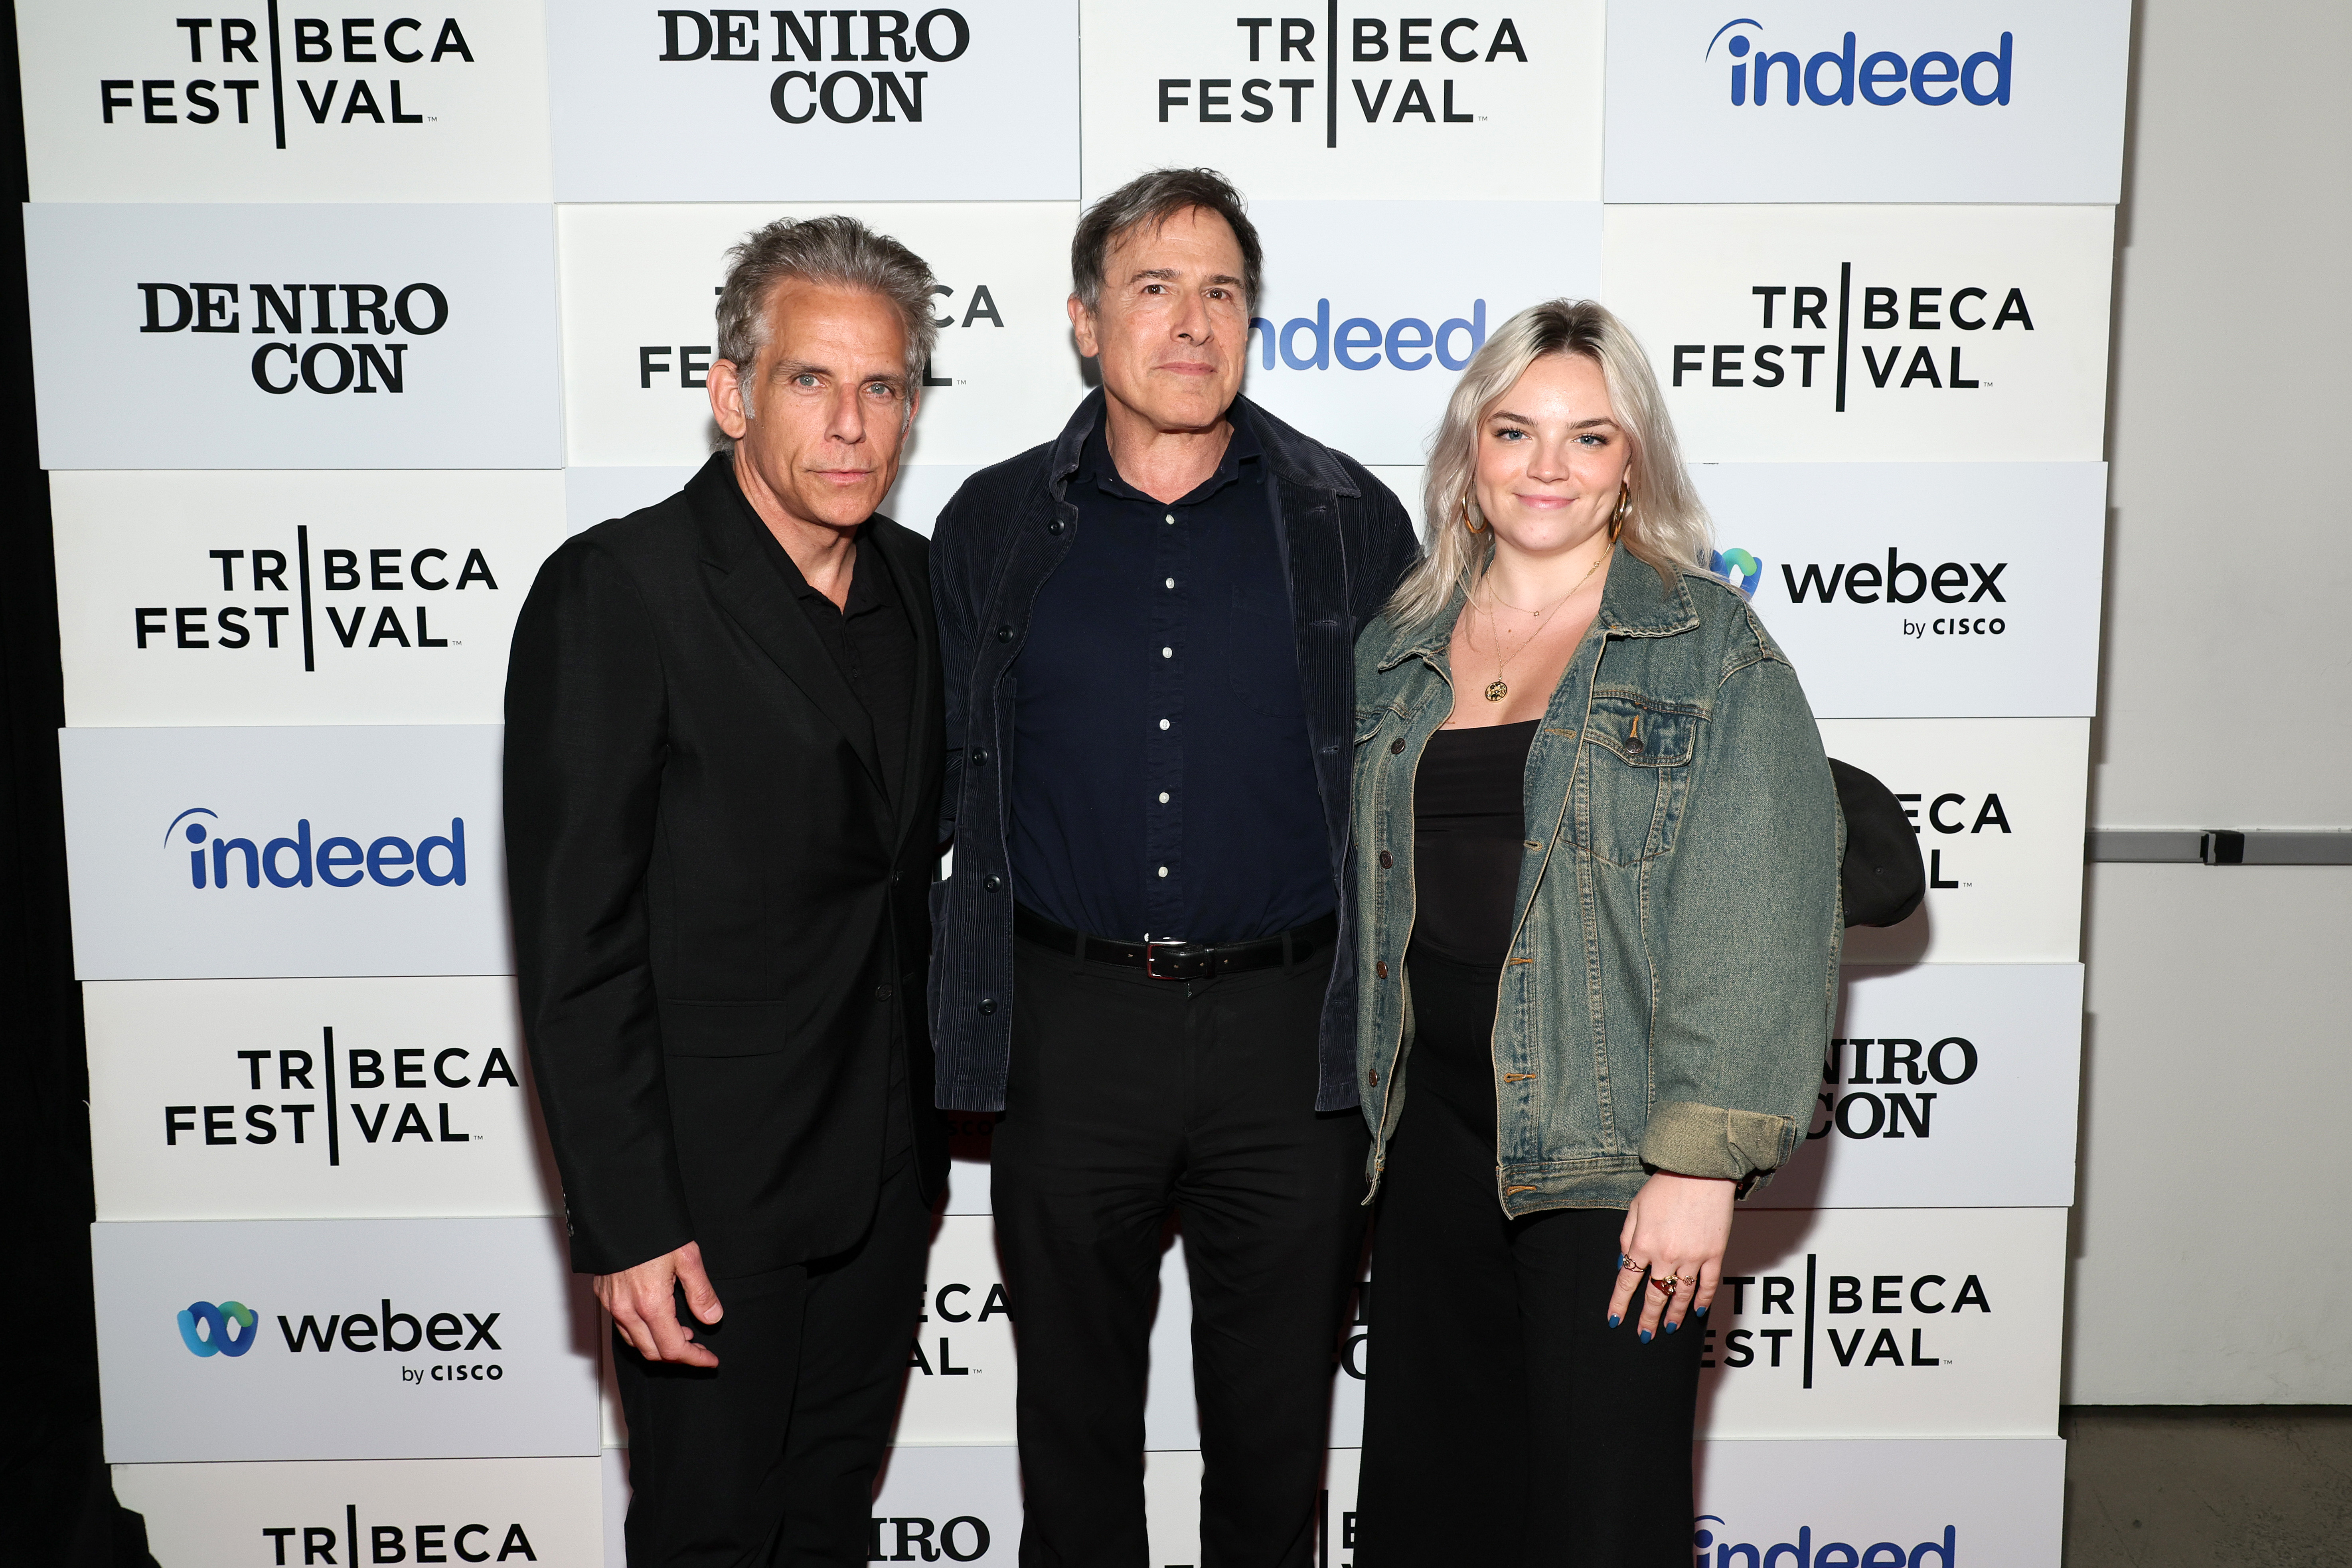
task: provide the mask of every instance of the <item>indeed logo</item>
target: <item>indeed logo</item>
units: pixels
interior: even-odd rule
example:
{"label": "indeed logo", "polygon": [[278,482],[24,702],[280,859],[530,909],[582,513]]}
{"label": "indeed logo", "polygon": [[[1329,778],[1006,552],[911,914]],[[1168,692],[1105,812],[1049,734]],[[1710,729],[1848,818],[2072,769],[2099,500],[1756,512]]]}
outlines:
{"label": "indeed logo", "polygon": [[1408,372],[1428,367],[1433,358],[1447,370],[1461,371],[1484,343],[1486,334],[1486,301],[1476,299],[1468,316],[1444,319],[1433,328],[1427,319],[1407,316],[1384,324],[1362,315],[1345,319],[1333,329],[1331,301],[1321,299],[1315,318],[1295,317],[1277,329],[1268,318],[1251,318],[1250,332],[1260,340],[1261,369],[1271,372],[1279,362],[1291,370],[1328,370],[1334,362],[1351,371],[1369,371],[1383,363]]}
{"label": "indeed logo", "polygon": [[[416,881],[427,886],[465,885],[467,878],[465,827],[462,818],[452,818],[448,836],[430,836],[415,842],[394,836],[377,837],[363,849],[357,839],[338,835],[313,845],[310,819],[299,819],[293,836],[272,838],[258,847],[251,837],[218,836],[216,812],[198,806],[181,812],[167,828],[166,842],[178,832],[192,847],[188,851],[191,886],[226,889],[230,886],[232,858],[238,861],[247,888],[258,888],[265,878],[273,888],[313,887],[315,881],[338,889],[355,887],[366,879],[389,888]],[[214,818],[213,824],[190,819]]]}
{"label": "indeed logo", "polygon": [[1976,108],[2011,103],[2014,35],[2004,30],[1995,49],[1974,52],[1961,61],[1946,50],[1929,50],[1908,59],[1895,51],[1879,49],[1857,60],[1857,35],[1845,31],[1840,49],[1817,51],[1802,61],[1795,51],[1769,50],[1760,21],[1737,17],[1716,31],[1703,58],[1710,59],[1718,42],[1730,60],[1729,92],[1732,105],[1767,105],[1778,82],[1787,106],[1799,105],[1801,86],[1804,100],[1815,106],[1853,106],[1856,101],[1888,108],[1910,100],[1929,107],[1943,107],[1960,98]]}
{"label": "indeed logo", "polygon": [[244,1304],[232,1300],[216,1304],[199,1300],[177,1313],[177,1323],[182,1341],[190,1352],[202,1359],[216,1356],[241,1357],[254,1346],[257,1315]]}
{"label": "indeed logo", "polygon": [[1765,1548],[1748,1542],[1733,1543],[1721,1516],[1701,1515],[1695,1521],[1694,1544],[1697,1552],[1695,1568],[1924,1568],[1932,1562],[1941,1568],[1955,1568],[1957,1528],[1948,1523],[1939,1541],[1922,1542],[1907,1551],[1895,1542],[1883,1542],[1860,1549],[1843,1542],[1826,1542],[1815,1548],[1811,1526],[1800,1527],[1795,1542],[1783,1542]]}

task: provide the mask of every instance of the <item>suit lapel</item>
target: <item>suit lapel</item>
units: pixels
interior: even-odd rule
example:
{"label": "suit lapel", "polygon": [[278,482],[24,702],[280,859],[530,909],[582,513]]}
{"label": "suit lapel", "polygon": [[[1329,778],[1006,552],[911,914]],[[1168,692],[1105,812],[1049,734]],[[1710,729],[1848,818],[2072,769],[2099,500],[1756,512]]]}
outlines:
{"label": "suit lapel", "polygon": [[913,806],[925,796],[920,782],[941,766],[940,729],[928,721],[940,700],[940,660],[925,554],[916,534],[878,515],[867,527],[866,537],[886,561],[914,635],[916,657],[908,714],[909,731],[904,750],[905,777],[893,783],[893,802],[899,815],[899,850],[904,850],[907,836],[919,826]]}
{"label": "suit lapel", "polygon": [[778,573],[760,555],[747,528],[757,524],[744,516],[722,453],[687,487],[702,526],[704,563],[713,595],[724,611],[777,668],[846,737],[869,779],[887,802],[893,794],[883,779],[870,718]]}

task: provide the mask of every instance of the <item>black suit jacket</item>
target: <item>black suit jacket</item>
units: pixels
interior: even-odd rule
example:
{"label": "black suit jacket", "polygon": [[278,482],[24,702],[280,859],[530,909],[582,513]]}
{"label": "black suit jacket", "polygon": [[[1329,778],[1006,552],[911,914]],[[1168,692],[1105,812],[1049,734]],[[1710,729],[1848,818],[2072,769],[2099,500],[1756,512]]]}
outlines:
{"label": "black suit jacket", "polygon": [[517,622],[506,692],[505,809],[509,877],[524,1029],[565,1194],[573,1268],[612,1273],[696,1240],[714,1277],[757,1272],[849,1249],[866,1229],[879,1189],[891,1052],[908,1052],[906,1079],[924,1193],[934,1194],[946,1171],[944,1133],[928,1091],[932,1075],[923,1001],[943,750],[942,691],[924,538],[878,515],[862,531],[894,575],[918,637],[918,668],[904,778],[883,778],[869,717],[763,550],[721,455],[668,500],[572,537],[544,563]]}

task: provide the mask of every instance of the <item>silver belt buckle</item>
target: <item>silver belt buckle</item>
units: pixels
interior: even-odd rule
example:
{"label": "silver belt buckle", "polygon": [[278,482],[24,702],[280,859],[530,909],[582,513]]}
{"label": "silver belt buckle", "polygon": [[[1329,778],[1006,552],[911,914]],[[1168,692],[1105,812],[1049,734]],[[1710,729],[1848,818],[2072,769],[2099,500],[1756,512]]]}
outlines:
{"label": "silver belt buckle", "polygon": [[1157,950],[1163,948],[1181,948],[1192,945],[1183,939],[1146,939],[1146,960],[1144,970],[1147,977],[1158,980],[1184,980],[1193,977],[1159,973],[1154,966],[1154,959]]}

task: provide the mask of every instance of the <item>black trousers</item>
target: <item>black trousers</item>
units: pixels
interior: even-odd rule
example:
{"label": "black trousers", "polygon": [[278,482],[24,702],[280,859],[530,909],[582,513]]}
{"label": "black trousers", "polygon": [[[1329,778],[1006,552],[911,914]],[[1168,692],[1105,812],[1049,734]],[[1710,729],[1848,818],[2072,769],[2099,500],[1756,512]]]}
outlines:
{"label": "black trousers", "polygon": [[679,1293],[678,1318],[720,1358],[715,1370],[647,1362],[614,1334],[615,1377],[629,1428],[631,1500],[625,1534],[631,1568],[765,1568],[769,1565],[863,1564],[868,1561],[872,1489],[899,1403],[919,1314],[931,1224],[910,1156],[883,1184],[871,1228],[856,1248],[842,1256],[754,1275],[713,1279],[725,1315],[716,1326],[693,1321]]}
{"label": "black trousers", "polygon": [[1405,1069],[1405,1107],[1388,1149],[1377,1220],[1364,1443],[1360,1484],[1356,1568],[1423,1568],[1435,1563],[1499,1563],[1527,1568],[1689,1568],[1692,1509],[1691,1448],[1703,1337],[1699,1321],[1642,1345],[1633,1315],[1614,1331],[1605,1324],[1624,1211],[1568,1208],[1507,1220],[1498,1206],[1491,1039],[1496,973],[1415,950],[1408,956],[1417,1034]]}
{"label": "black trousers", "polygon": [[1018,1425],[1026,1510],[1019,1561],[1027,1568],[1144,1568],[1148,1559],[1141,1458],[1148,1352],[1167,1212],[1180,1211],[1192,1296],[1192,1355],[1205,1468],[1201,1510],[1202,1568],[1302,1568],[1310,1562],[1341,1316],[1361,1253],[1366,1135],[1359,1111],[1316,1113],[1318,1027],[1330,957],[1206,982],[1159,981],[1019,942],[1006,1116],[994,1131],[992,1189],[997,1237],[1014,1309],[1020,1363]]}

